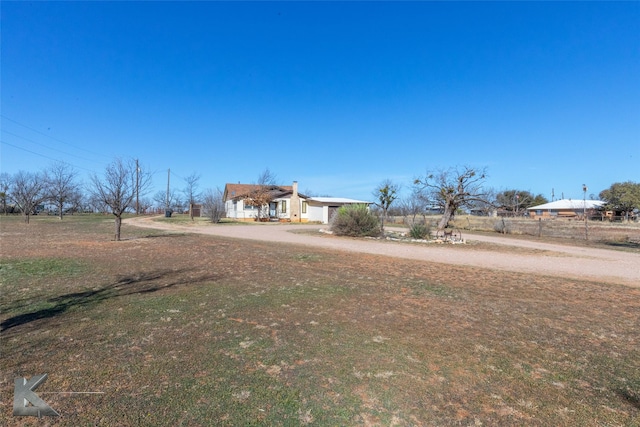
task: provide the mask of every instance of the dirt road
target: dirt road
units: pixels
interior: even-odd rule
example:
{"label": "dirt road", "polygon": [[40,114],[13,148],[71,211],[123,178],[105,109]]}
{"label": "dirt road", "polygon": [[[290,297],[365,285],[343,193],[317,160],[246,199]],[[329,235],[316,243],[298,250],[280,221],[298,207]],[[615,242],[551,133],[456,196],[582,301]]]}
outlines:
{"label": "dirt road", "polygon": [[125,220],[128,224],[140,227],[176,231],[206,234],[235,238],[297,244],[320,247],[343,251],[374,254],[446,264],[452,264],[567,278],[577,278],[606,283],[640,287],[640,255],[621,251],[572,246],[488,236],[465,234],[466,242],[481,241],[497,245],[495,250],[483,250],[464,245],[448,245],[405,243],[364,239],[353,239],[295,233],[293,231],[315,230],[328,227],[323,225],[264,224],[260,225],[180,225],[156,221],[151,217],[141,217]]}

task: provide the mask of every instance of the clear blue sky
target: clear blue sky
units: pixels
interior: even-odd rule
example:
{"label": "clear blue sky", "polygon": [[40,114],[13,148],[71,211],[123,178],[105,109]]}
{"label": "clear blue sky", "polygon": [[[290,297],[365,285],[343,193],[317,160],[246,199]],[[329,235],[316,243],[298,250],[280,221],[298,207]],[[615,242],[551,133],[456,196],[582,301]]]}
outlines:
{"label": "clear blue sky", "polygon": [[167,169],[171,168],[173,189],[184,187],[183,178],[194,172],[201,173],[200,188],[223,187],[226,182],[252,183],[267,166],[284,185],[297,179],[301,190],[323,195],[368,199],[377,184],[388,178],[408,188],[413,180],[427,171],[465,165],[488,168],[488,185],[499,190],[515,188],[547,196],[582,198],[582,183],[595,195],[615,182],[640,180],[640,2],[190,2],[1,2],[1,57],[2,172],[41,171],[57,159],[75,165],[83,178],[92,171],[100,173],[114,157],[133,157],[154,172],[154,192],[166,189]]}

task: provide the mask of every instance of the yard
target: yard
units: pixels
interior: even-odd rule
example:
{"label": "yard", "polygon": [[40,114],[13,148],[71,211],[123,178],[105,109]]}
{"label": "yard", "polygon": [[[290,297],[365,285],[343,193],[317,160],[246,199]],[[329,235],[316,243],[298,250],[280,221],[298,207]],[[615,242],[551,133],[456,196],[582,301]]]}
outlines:
{"label": "yard", "polygon": [[[640,288],[590,281],[433,263],[309,247],[177,232],[124,227],[122,243],[110,241],[114,220],[105,216],[65,216],[64,220],[36,216],[28,226],[15,217],[0,217],[2,247],[1,284],[1,425],[197,426],[202,425],[395,425],[402,426],[443,425],[640,426]],[[12,416],[14,378],[44,373],[50,376],[35,392],[62,415],[58,418],[21,418]],[[73,394],[68,392],[99,392],[103,394]]]}

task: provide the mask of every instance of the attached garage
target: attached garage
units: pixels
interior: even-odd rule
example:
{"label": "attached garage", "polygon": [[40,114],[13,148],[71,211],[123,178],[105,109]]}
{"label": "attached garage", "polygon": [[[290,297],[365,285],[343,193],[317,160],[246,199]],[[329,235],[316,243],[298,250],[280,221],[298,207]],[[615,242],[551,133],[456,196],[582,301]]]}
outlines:
{"label": "attached garage", "polygon": [[368,206],[371,202],[359,200],[343,198],[323,197],[315,197],[307,199],[308,219],[309,222],[320,222],[324,224],[328,224],[333,216],[341,206],[353,204],[364,204]]}

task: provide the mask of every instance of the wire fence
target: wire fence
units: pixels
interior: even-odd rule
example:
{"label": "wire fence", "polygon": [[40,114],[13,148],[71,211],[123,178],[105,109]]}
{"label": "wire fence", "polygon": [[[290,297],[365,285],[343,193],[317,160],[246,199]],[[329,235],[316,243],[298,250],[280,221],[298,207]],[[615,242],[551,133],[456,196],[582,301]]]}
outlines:
{"label": "wire fence", "polygon": [[[456,216],[450,225],[451,227],[469,231],[492,232],[503,234],[533,236],[543,238],[557,238],[609,242],[616,242],[634,245],[640,245],[640,222],[634,221],[619,221],[615,222],[596,220],[584,220],[560,218],[554,219],[539,219],[504,217],[483,217],[466,215],[464,216]],[[430,215],[422,217],[416,217],[415,220],[421,222],[423,221],[435,229],[441,217],[440,215]],[[415,219],[399,216],[389,218],[389,224],[410,224]]]}

